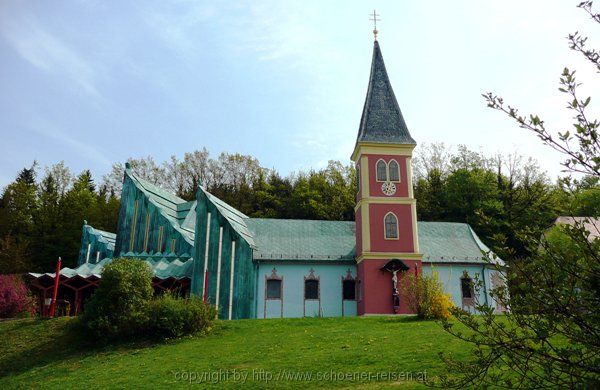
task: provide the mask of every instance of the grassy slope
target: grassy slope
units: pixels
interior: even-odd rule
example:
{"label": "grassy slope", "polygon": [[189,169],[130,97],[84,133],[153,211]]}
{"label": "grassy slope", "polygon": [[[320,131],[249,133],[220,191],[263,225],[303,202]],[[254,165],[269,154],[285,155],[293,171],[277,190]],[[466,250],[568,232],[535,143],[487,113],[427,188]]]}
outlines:
{"label": "grassy slope", "polygon": [[[194,372],[238,370],[249,373],[246,383],[262,387],[266,383],[252,377],[252,370],[266,370],[275,377],[282,370],[318,372],[414,372],[426,370],[430,377],[441,372],[442,364],[436,354],[440,351],[451,351],[458,357],[466,357],[467,350],[461,342],[444,332],[438,324],[428,321],[417,321],[407,318],[372,317],[368,318],[253,320],[219,322],[211,334],[158,344],[125,344],[114,347],[96,348],[88,345],[72,332],[67,332],[70,319],[42,320],[22,320],[0,323],[0,388],[25,387],[96,387],[100,385],[116,387],[184,387],[189,383],[176,379],[175,372]],[[358,382],[345,381],[331,382],[280,380],[273,384],[279,387],[334,386],[355,387]],[[391,382],[387,380],[358,381],[366,387],[383,387],[400,385],[404,388],[421,387],[419,383],[412,381]],[[230,388],[240,383],[228,381]]]}

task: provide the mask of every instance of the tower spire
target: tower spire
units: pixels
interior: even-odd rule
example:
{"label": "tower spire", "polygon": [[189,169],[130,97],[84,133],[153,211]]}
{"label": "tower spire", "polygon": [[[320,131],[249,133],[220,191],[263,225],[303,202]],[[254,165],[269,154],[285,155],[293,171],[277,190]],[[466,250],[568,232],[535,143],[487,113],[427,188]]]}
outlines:
{"label": "tower spire", "polygon": [[358,134],[357,142],[368,142],[402,144],[417,144],[410,134],[393,91],[386,69],[379,43],[376,39],[374,45],[371,70],[369,82]]}
{"label": "tower spire", "polygon": [[378,17],[380,15],[376,13],[376,10],[373,10],[372,18],[370,18],[371,22],[372,20],[374,24],[373,35],[374,33],[374,40],[377,41],[378,30],[377,29],[377,21],[381,21],[380,20]]}

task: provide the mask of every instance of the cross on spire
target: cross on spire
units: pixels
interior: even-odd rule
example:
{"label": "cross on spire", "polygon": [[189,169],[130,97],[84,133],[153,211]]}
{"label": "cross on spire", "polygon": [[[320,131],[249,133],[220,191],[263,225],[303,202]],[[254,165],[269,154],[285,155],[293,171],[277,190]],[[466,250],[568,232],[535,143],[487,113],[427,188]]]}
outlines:
{"label": "cross on spire", "polygon": [[375,40],[377,40],[377,36],[378,32],[377,27],[377,21],[380,21],[379,17],[378,19],[379,13],[378,15],[374,9],[373,12],[370,16],[372,16],[373,17],[369,19],[374,22],[374,27],[373,32]]}

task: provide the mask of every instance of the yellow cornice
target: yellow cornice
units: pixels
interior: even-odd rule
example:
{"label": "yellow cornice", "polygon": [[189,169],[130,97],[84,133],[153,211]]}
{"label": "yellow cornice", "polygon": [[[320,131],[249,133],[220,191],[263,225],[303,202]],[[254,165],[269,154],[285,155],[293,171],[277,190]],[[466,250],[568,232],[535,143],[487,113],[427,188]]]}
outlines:
{"label": "yellow cornice", "polygon": [[422,260],[423,254],[421,253],[414,253],[392,252],[363,252],[360,256],[356,258],[356,262],[359,263],[364,260],[375,259],[397,258],[402,259],[407,259]]}
{"label": "yellow cornice", "polygon": [[416,200],[414,198],[402,197],[382,197],[372,196],[374,197],[367,196],[369,197],[364,197],[359,200],[356,205],[354,209],[355,211],[363,205],[376,204],[416,204]]}
{"label": "yellow cornice", "polygon": [[382,154],[391,155],[412,156],[412,152],[416,145],[406,144],[387,144],[368,142],[358,142],[355,147],[353,152],[351,156],[352,161],[356,162],[360,151],[360,154]]}

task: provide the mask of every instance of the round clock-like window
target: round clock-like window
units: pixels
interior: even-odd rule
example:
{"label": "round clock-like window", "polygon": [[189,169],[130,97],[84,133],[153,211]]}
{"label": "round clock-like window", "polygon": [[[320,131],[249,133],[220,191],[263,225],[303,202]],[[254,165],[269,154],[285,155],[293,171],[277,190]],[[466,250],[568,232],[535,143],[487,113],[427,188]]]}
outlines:
{"label": "round clock-like window", "polygon": [[394,183],[392,182],[387,181],[382,184],[382,191],[385,195],[390,196],[394,195],[396,192],[396,187]]}

